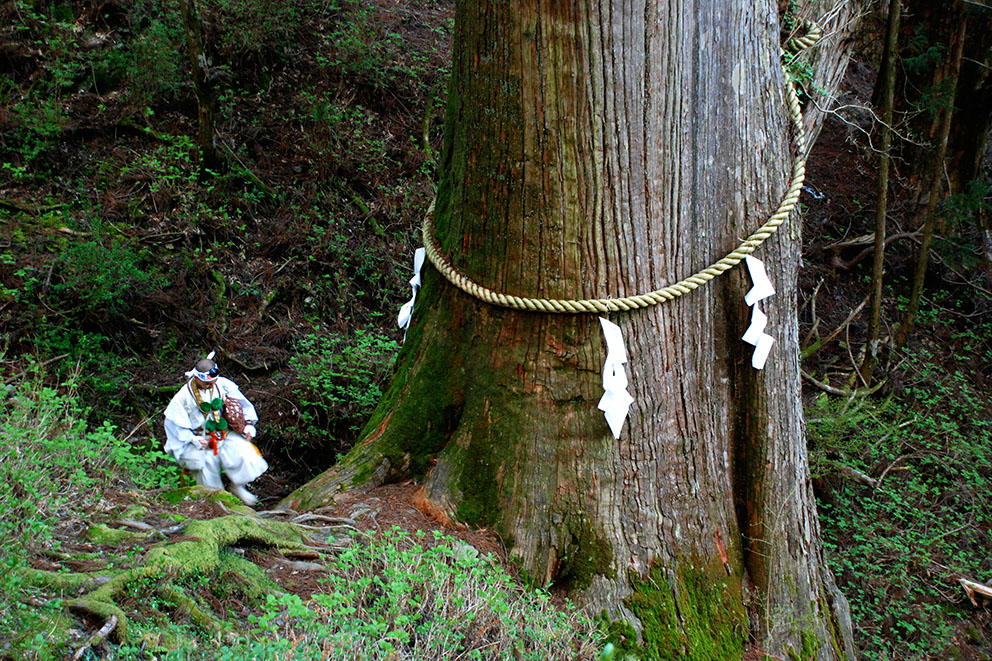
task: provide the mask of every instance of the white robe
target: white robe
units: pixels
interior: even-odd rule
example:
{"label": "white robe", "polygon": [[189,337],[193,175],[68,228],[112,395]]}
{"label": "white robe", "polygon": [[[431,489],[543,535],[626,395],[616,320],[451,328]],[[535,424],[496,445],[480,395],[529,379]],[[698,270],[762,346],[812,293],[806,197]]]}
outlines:
{"label": "white robe", "polygon": [[[199,441],[207,435],[204,428],[205,417],[199,408],[199,402],[192,391],[192,379],[178,391],[165,409],[166,452],[172,454],[180,465],[192,471],[199,472],[198,482],[214,488],[222,488],[221,473],[222,468],[233,484],[242,485],[255,479],[267,470],[268,465],[256,447],[241,435],[228,430],[225,439],[218,443],[218,454],[214,455],[213,448],[203,449]],[[258,417],[254,407],[232,380],[219,376],[213,384],[209,395],[202,396],[207,402],[217,397],[231,397],[241,403],[247,425],[245,431],[254,434]]]}

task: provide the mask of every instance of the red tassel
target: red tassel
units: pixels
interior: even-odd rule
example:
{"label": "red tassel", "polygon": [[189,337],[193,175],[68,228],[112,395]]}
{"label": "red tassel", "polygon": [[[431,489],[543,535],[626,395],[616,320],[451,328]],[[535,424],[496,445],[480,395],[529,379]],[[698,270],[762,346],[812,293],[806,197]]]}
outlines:
{"label": "red tassel", "polygon": [[213,450],[214,455],[217,456],[218,454],[218,441],[223,441],[226,435],[226,430],[221,430],[219,434],[216,432],[210,432],[210,445]]}

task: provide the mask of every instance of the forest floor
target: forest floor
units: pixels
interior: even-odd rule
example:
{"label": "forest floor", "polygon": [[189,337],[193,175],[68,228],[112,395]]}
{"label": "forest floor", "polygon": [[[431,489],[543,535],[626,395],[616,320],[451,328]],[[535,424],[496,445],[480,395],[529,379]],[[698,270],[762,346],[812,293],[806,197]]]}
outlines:
{"label": "forest floor", "polygon": [[[0,324],[6,337],[0,360],[6,380],[26,355],[44,365],[53,386],[75,372],[92,425],[110,419],[137,447],[161,448],[160,413],[193,362],[213,348],[225,373],[237,381],[262,414],[259,442],[272,468],[252,485],[263,512],[328,466],[353,443],[388,377],[400,340],[392,316],[406,299],[420,219],[430,201],[441,142],[453,15],[452,2],[279,3],[265,9],[205,2],[201,18],[213,56],[223,170],[204,179],[195,159],[197,105],[184,67],[182,37],[176,15],[158,15],[144,3],[80,2],[33,15],[18,2],[0,10],[10,27],[0,33],[0,243]],[[829,117],[808,161],[804,206],[804,259],[799,300],[812,463],[826,539],[840,586],[854,603],[859,650],[869,658],[992,658],[989,604],[972,607],[955,583],[957,576],[992,581],[992,519],[985,487],[992,478],[988,421],[992,419],[992,301],[987,270],[966,279],[948,244],[942,245],[928,281],[928,305],[909,353],[886,353],[884,384],[873,400],[853,396],[854,370],[868,323],[862,305],[871,261],[863,239],[873,224],[876,159],[856,121]],[[344,496],[323,514],[361,530],[441,531],[505,562],[502,543],[492,532],[443,527],[416,508],[416,484],[407,483]],[[919,237],[913,231],[920,206],[896,181],[888,216],[898,238],[887,247],[886,336],[901,319]],[[139,501],[147,509],[142,522],[160,531],[178,516],[208,519],[220,513],[212,501],[195,500],[167,506],[151,495],[122,489],[107,491],[99,518],[116,522]],[[279,585],[305,595],[317,579],[277,553],[247,551]],[[888,501],[910,500],[924,523],[864,532],[905,543],[905,547],[865,543],[845,510],[878,522],[900,521],[909,514],[888,509]],[[54,532],[66,555],[120,554],[121,547],[80,537],[85,521],[73,518]],[[845,81],[845,101],[867,104],[875,77],[872,63],[854,62]],[[29,558],[34,569],[86,571],[86,567],[61,564],[40,547]],[[837,467],[853,467],[894,492],[852,483]],[[945,474],[939,488],[919,487],[916,474]],[[873,454],[898,429],[916,433]],[[848,396],[825,395],[823,385]]]}

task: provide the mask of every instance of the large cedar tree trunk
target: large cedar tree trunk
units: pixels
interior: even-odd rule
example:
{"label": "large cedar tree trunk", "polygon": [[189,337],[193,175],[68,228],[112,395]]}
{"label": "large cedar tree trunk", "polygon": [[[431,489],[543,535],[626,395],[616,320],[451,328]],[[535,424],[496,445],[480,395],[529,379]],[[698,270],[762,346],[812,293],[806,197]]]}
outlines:
{"label": "large cedar tree trunk", "polygon": [[[499,531],[524,574],[540,584],[554,583],[591,608],[635,625],[649,658],[741,658],[749,631],[767,653],[829,659],[843,656],[842,636],[836,633],[808,470],[801,408],[795,294],[800,255],[799,218],[794,217],[758,250],[779,293],[764,302],[776,343],[765,371],[750,368],[751,347],[739,341],[751,314],[742,299],[750,284],[740,267],[674,302],[609,317],[624,330],[634,406],[618,442],[597,409],[605,347],[596,315],[561,316],[508,310],[485,304],[452,287],[429,265],[393,381],[355,449],[338,465],[292,495],[286,504],[301,508],[327,502],[340,489],[418,475],[424,479],[424,505],[439,515]],[[688,276],[727,253],[772,213],[787,187],[792,159],[774,1],[715,0],[613,4],[604,0],[557,2],[457,1],[453,73],[435,218],[441,249],[466,276],[495,290],[531,297],[615,297],[650,291]]]}

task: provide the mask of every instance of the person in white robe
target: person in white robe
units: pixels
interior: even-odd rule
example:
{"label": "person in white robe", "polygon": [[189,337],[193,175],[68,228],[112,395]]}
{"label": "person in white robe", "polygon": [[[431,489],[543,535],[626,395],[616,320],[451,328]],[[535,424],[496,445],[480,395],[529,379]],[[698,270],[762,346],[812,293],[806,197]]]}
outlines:
{"label": "person in white robe", "polygon": [[[220,376],[211,351],[208,357],[198,362],[194,368],[186,373],[188,380],[172,399],[165,410],[166,452],[174,456],[178,463],[192,474],[197,484],[216,489],[224,488],[221,473],[225,473],[230,482],[229,491],[251,507],[258,499],[244,487],[267,470],[268,465],[252,441],[255,436],[258,416],[254,407],[232,380]],[[220,423],[221,410],[211,410],[209,404],[227,396],[241,403],[246,424],[242,435],[229,429],[207,431],[227,423]]]}

